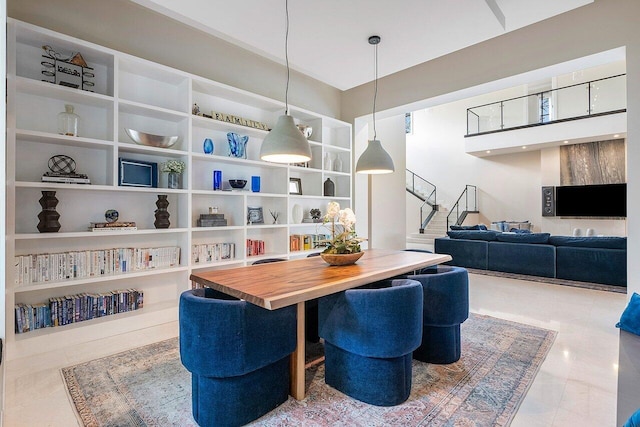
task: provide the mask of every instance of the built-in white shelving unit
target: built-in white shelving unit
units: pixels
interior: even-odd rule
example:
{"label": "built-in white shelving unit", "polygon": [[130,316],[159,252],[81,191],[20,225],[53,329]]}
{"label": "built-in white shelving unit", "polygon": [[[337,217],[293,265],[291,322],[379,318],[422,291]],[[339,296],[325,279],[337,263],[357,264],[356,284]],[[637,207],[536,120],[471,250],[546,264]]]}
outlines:
{"label": "built-in white shelving unit", "polygon": [[[7,253],[6,290],[7,358],[13,359],[72,344],[94,340],[177,319],[177,304],[180,293],[190,288],[190,273],[247,265],[259,259],[269,257],[291,258],[305,256],[318,250],[290,251],[290,235],[327,233],[314,223],[301,223],[294,210],[308,218],[310,209],[319,208],[324,213],[328,201],[336,200],[344,207],[352,207],[352,145],[350,124],[294,107],[289,109],[296,122],[314,128],[309,140],[314,158],[304,167],[259,161],[259,148],[268,131],[191,114],[195,103],[203,113],[220,112],[273,126],[284,109],[283,103],[12,19],[8,23],[7,74]],[[181,248],[180,263],[171,267],[60,281],[16,284],[17,273],[11,268],[16,256],[129,247],[146,248],[168,246]],[[133,288],[144,292],[144,309],[20,334],[15,333],[15,304],[47,303],[49,298],[82,293],[96,293]],[[95,74],[93,93],[42,81],[43,44],[61,53],[80,52]],[[169,160],[181,160],[187,163],[180,189],[167,189],[166,174],[159,173],[158,189],[118,186],[118,158],[123,158],[160,164]],[[78,172],[88,174],[92,184],[43,183],[40,178],[48,169],[48,159],[57,154],[74,158]],[[38,233],[41,190],[56,191],[61,228],[57,233]],[[235,243],[235,258],[208,262],[193,262],[193,245]],[[103,221],[107,209],[118,209],[122,221],[136,221],[137,230],[106,233],[87,232],[88,223]],[[125,127],[157,135],[179,135],[179,142],[167,149],[137,145],[125,134]],[[80,118],[79,137],[57,134],[57,115],[70,103]],[[249,136],[246,159],[228,156],[227,131]],[[155,203],[159,194],[167,195],[171,224],[169,229],[154,228]],[[212,171],[222,170],[223,180],[247,179],[246,190],[213,191]],[[223,227],[197,227],[197,219],[211,207],[217,207],[229,223]],[[265,254],[258,256],[246,256],[246,240],[264,240]],[[264,224],[247,224],[247,210],[251,207],[262,207]],[[334,197],[323,195],[323,183],[329,178],[336,184]],[[290,178],[300,179],[303,194],[289,194]],[[261,192],[251,192],[251,176],[261,176]],[[206,155],[202,149],[205,137],[214,141],[214,152]],[[328,154],[342,169],[324,168],[323,159]],[[279,212],[278,223],[274,225],[269,211]]]}

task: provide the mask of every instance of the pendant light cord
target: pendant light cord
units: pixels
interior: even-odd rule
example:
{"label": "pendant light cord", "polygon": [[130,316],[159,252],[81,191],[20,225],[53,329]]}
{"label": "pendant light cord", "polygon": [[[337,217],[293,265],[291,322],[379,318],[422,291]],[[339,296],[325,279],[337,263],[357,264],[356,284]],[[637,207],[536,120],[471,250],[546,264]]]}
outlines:
{"label": "pendant light cord", "polygon": [[373,109],[373,120],[374,140],[378,139],[377,138],[376,127],[376,120],[375,116],[376,110],[377,89],[378,79],[378,65],[377,52],[378,46],[377,42],[374,46],[374,54],[375,68],[374,66],[375,72],[374,88]]}
{"label": "pendant light cord", "polygon": [[286,81],[285,100],[285,115],[288,115],[288,94],[289,88],[290,74],[288,54],[288,45],[289,23],[288,0],[285,0],[286,27],[285,36],[285,57],[287,73]]}

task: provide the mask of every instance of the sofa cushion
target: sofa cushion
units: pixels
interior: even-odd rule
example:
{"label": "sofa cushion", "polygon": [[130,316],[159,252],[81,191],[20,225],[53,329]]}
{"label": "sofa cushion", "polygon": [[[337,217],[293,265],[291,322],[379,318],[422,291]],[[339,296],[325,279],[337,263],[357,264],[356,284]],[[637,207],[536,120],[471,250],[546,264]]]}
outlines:
{"label": "sofa cushion", "polygon": [[556,274],[556,278],[588,282],[623,286],[627,286],[627,253],[626,249],[609,249],[582,247],[556,246],[556,261],[557,265]]}
{"label": "sofa cushion", "polygon": [[[619,322],[615,326],[621,329],[635,334],[640,336],[640,294],[634,292],[627,306],[622,314]],[[640,418],[640,412],[639,415]]]}
{"label": "sofa cushion", "polygon": [[496,236],[496,240],[500,242],[518,243],[541,244],[547,244],[549,239],[550,235],[549,233],[501,233]]}
{"label": "sofa cushion", "polygon": [[453,239],[446,237],[442,238],[436,238],[434,242],[434,251],[438,254],[448,254],[452,256],[452,260],[445,264],[463,267],[487,270],[487,254],[488,242],[481,240]]}
{"label": "sofa cushion", "polygon": [[479,224],[470,226],[458,225],[453,225],[449,226],[450,230],[487,230],[487,229],[486,225],[482,224]]}
{"label": "sofa cushion", "polygon": [[497,232],[490,230],[452,230],[447,232],[447,234],[450,238],[455,239],[480,240],[487,241],[492,241],[496,240]]}
{"label": "sofa cushion", "polygon": [[593,236],[585,237],[559,236],[551,236],[548,243],[557,246],[582,247],[592,248],[615,249],[627,249],[627,237],[612,237],[614,236],[602,237]]}
{"label": "sofa cushion", "polygon": [[545,277],[555,277],[556,271],[556,249],[554,246],[542,244],[530,244],[499,242],[488,242],[488,270]]}

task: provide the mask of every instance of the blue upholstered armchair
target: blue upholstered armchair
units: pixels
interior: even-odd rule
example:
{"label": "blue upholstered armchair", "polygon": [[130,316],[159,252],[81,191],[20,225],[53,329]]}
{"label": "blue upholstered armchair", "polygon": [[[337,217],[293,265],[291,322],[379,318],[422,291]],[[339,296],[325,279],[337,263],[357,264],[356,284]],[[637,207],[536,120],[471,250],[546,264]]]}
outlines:
{"label": "blue upholstered armchair", "polygon": [[424,297],[424,317],[422,342],[419,348],[414,351],[413,357],[424,362],[439,364],[448,364],[458,361],[461,355],[461,348],[460,325],[468,318],[469,310],[468,274],[466,269],[460,267],[444,266],[437,266],[437,268],[425,269],[418,275],[410,275],[406,278],[419,281],[423,285]]}
{"label": "blue upholstered armchair", "polygon": [[412,370],[412,351],[419,346],[422,332],[422,286],[416,280],[398,280],[377,282],[368,288],[358,288],[319,298],[319,334],[325,341],[325,383],[354,398],[373,405],[390,406],[404,402],[410,394]]}
{"label": "blue upholstered armchair", "polygon": [[207,288],[186,291],[180,296],[179,316],[180,338],[180,355],[182,363],[192,374],[192,407],[194,419],[202,426],[233,426],[245,424],[260,417],[287,400],[289,388],[289,357],[296,347],[296,319],[295,306],[270,311]]}

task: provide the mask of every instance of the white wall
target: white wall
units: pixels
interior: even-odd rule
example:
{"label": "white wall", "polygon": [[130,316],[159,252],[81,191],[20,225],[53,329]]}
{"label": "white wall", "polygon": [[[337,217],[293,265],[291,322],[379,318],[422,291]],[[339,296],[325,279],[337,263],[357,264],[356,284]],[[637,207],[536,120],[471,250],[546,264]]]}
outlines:
{"label": "white wall", "polygon": [[481,158],[465,153],[465,141],[466,125],[464,112],[469,102],[464,100],[414,112],[414,133],[407,135],[406,163],[408,168],[436,185],[437,191],[438,203],[447,208],[451,208],[467,184],[478,186],[478,204],[481,220],[489,225],[491,221],[510,220],[519,221],[530,220],[538,230],[540,226],[541,200],[540,195],[540,156],[539,151],[517,153]]}
{"label": "white wall", "polygon": [[[0,339],[4,342],[6,337],[5,330],[5,292],[6,288],[4,271],[6,267],[5,253],[6,251],[6,243],[4,240],[0,245],[0,280]],[[6,236],[6,201],[6,178],[5,173],[0,173],[0,235]],[[5,390],[4,377],[5,363],[0,364],[0,425],[2,425],[4,406],[4,394]],[[3,131],[0,135],[0,164],[5,165],[5,161],[6,133]],[[3,102],[0,107],[0,128],[6,129],[6,104]],[[6,22],[6,0],[0,0],[0,22]],[[0,81],[6,81],[6,60],[0,61]],[[6,31],[0,31],[0,46],[6,46]],[[0,88],[0,99],[6,99],[6,85],[2,84]],[[4,345],[1,356],[4,361]]]}

